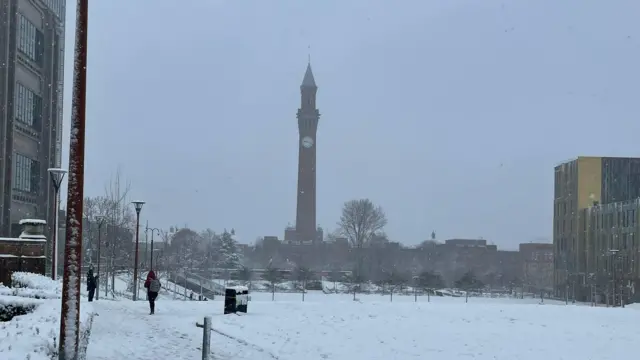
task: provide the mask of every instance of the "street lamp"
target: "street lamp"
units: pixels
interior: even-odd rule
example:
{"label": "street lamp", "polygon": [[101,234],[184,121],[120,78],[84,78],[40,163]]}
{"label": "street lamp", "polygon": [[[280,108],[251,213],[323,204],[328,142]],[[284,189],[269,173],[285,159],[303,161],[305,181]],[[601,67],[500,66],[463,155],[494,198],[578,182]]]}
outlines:
{"label": "street lamp", "polygon": [[95,297],[96,301],[99,300],[99,296],[100,290],[99,284],[101,280],[100,276],[100,272],[101,250],[101,229],[105,221],[105,217],[103,216],[96,216],[95,219],[97,221],[98,227],[98,249],[97,258],[98,256],[97,263],[97,278],[98,280],[96,286],[97,289]]}
{"label": "street lamp", "polygon": [[160,229],[156,228],[150,228],[147,226],[148,227],[144,230],[147,231],[151,230],[151,242],[150,261],[149,270],[153,270],[153,261],[154,243],[154,234],[156,231],[160,237]]}
{"label": "street lamp", "polygon": [[139,200],[131,202],[134,204],[136,215],[136,226],[135,249],[134,267],[133,282],[133,295],[132,297],[133,301],[137,301],[138,275],[138,261],[139,253],[138,249],[139,245],[139,228],[140,212],[145,202]]}
{"label": "street lamp", "polygon": [[67,170],[59,168],[49,168],[48,170],[54,189],[54,230],[52,236],[51,249],[52,247],[52,255],[51,259],[52,269],[51,275],[53,280],[57,280],[57,259],[58,255],[57,244],[58,229],[59,201],[59,193],[60,187]]}

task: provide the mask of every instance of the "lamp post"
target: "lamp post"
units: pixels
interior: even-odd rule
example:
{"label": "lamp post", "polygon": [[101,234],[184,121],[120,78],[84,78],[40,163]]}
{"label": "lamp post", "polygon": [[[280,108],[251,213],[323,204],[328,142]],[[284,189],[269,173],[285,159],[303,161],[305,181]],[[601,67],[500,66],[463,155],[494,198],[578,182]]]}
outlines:
{"label": "lamp post", "polygon": [[103,216],[96,216],[95,218],[97,222],[98,226],[98,236],[97,269],[97,275],[96,275],[98,280],[96,286],[97,291],[96,292],[95,297],[96,301],[99,300],[99,296],[100,290],[99,284],[101,280],[100,275],[101,253],[101,229],[105,221],[105,217]]}
{"label": "lamp post", "polygon": [[59,204],[59,193],[60,187],[67,170],[59,168],[49,168],[48,170],[53,185],[54,191],[54,223],[51,246],[52,250],[51,264],[52,266],[51,275],[53,280],[57,280],[57,264],[58,250],[57,241],[59,225],[58,226]]}
{"label": "lamp post", "polygon": [[145,258],[143,262],[143,267],[146,267],[147,262],[148,248],[148,229],[149,229],[148,225],[148,221],[147,219],[145,230]]}
{"label": "lamp post", "polygon": [[153,261],[154,243],[154,234],[156,231],[160,237],[160,229],[156,228],[149,228],[147,224],[147,229],[146,227],[145,231],[151,231],[151,242],[150,261],[149,270],[153,270]]}
{"label": "lamp post", "polygon": [[144,201],[138,201],[140,200],[132,202],[134,205],[136,213],[136,226],[135,249],[134,265],[133,284],[133,295],[132,297],[133,301],[137,301],[138,275],[138,263],[139,253],[138,249],[139,245],[139,226],[140,214],[142,207],[145,203]]}

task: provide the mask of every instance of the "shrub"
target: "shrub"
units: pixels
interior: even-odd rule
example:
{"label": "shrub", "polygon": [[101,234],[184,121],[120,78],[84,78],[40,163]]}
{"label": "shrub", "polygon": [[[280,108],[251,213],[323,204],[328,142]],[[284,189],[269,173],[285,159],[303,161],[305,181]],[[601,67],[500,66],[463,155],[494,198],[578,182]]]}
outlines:
{"label": "shrub", "polygon": [[62,291],[60,282],[53,280],[48,277],[38,274],[23,272],[16,272],[12,274],[12,290],[11,295],[16,296],[39,299],[54,299],[61,298]]}
{"label": "shrub", "polygon": [[34,311],[38,304],[34,302],[26,301],[22,298],[6,298],[0,297],[0,321],[5,322],[10,320],[17,316],[25,315]]}

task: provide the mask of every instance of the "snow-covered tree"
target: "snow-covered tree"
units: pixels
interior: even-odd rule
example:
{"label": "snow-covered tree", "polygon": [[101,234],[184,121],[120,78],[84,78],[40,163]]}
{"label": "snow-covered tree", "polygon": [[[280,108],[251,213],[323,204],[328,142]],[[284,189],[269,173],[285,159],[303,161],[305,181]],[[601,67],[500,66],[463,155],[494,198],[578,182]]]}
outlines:
{"label": "snow-covered tree", "polygon": [[219,253],[219,267],[227,269],[238,269],[241,264],[241,260],[236,241],[233,237],[234,232],[228,232],[225,228],[225,231],[221,234],[220,238]]}

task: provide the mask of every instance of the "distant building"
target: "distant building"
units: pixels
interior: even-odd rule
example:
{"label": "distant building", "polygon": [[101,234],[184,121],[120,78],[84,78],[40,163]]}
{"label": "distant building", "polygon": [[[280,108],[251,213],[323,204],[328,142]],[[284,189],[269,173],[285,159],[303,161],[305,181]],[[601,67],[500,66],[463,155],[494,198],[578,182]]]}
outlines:
{"label": "distant building", "polygon": [[537,292],[542,290],[549,291],[553,289],[553,273],[554,269],[553,264],[553,244],[549,243],[524,243],[519,245],[519,250],[523,268],[523,282],[526,291],[533,292]]}
{"label": "distant building", "polygon": [[[638,277],[638,264],[632,261],[639,249],[638,232],[637,224],[640,212],[636,211],[636,199],[640,198],[640,158],[582,157],[555,166],[553,233],[554,257],[554,291],[556,296],[573,296],[586,298],[589,291],[585,289],[598,273],[602,274],[607,272],[606,268],[612,269],[611,261],[608,257],[614,252],[628,260],[626,271],[629,277]],[[610,272],[607,276],[612,279],[614,274]],[[609,291],[603,288],[599,291]],[[601,287],[607,288],[603,283]]]}
{"label": "distant building", "polygon": [[448,239],[450,240],[445,240],[444,244],[447,246],[466,247],[481,247],[486,248],[487,246],[487,241],[483,239]]}

